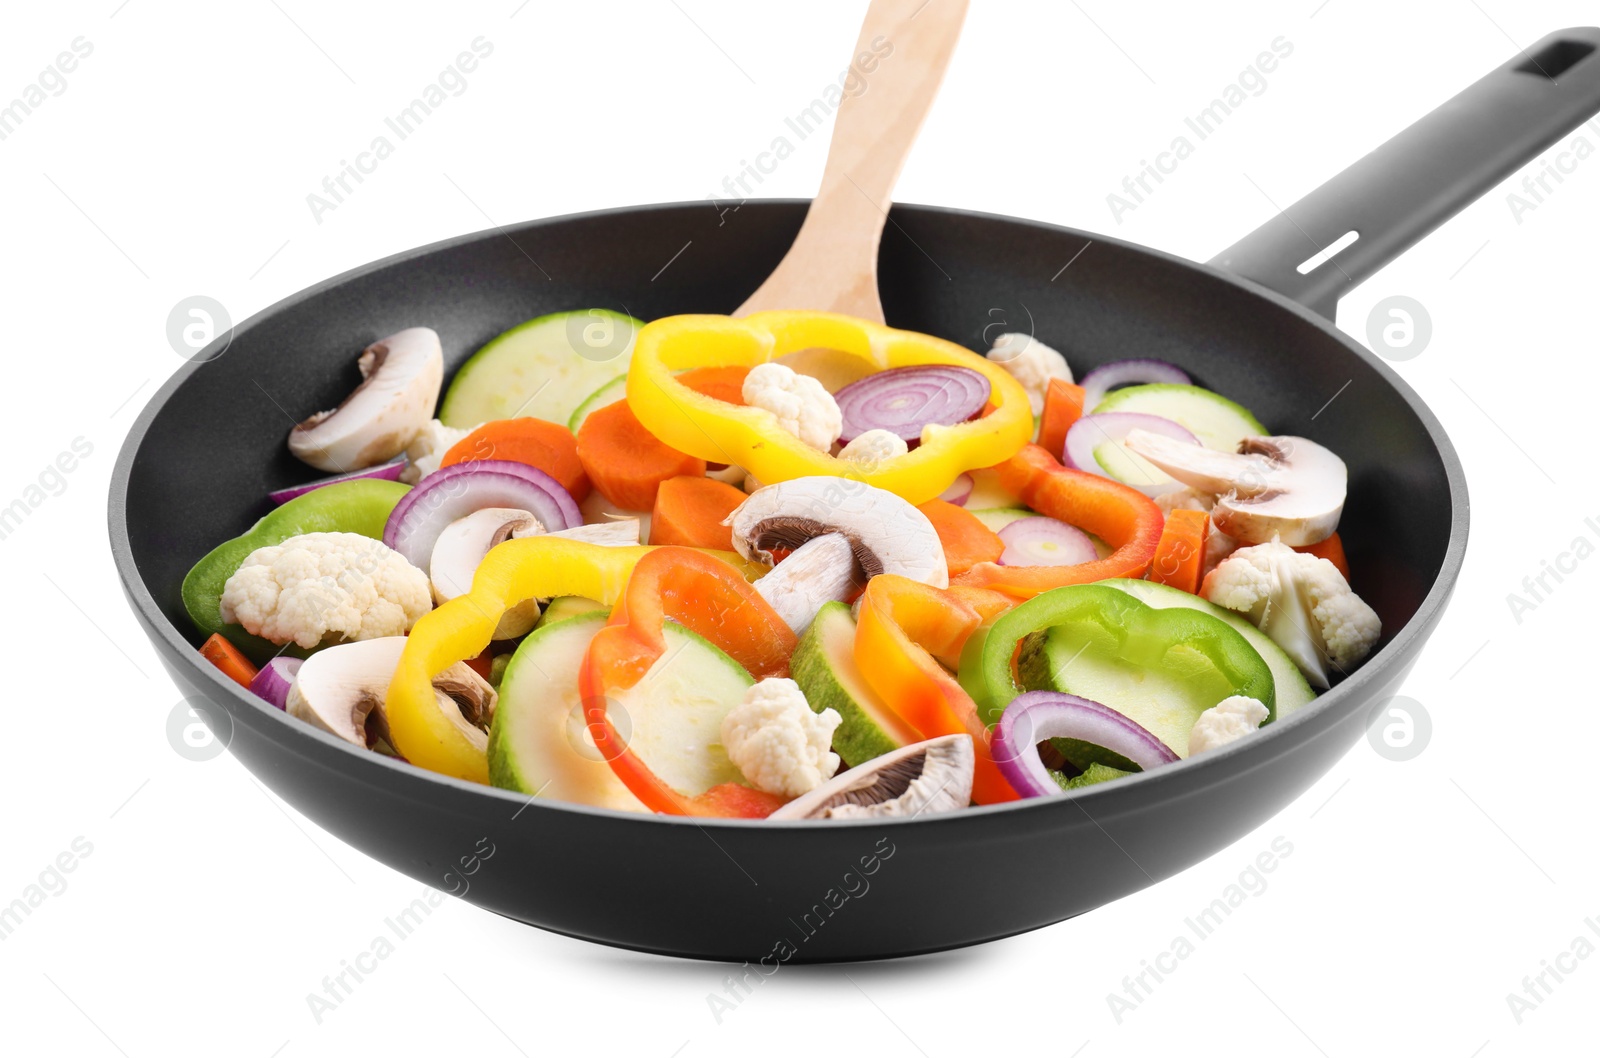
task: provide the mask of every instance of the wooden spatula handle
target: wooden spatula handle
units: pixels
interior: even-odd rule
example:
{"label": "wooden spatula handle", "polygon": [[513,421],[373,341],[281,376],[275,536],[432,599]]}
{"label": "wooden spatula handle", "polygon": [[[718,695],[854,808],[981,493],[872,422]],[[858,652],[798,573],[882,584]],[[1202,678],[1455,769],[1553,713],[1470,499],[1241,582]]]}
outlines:
{"label": "wooden spatula handle", "polygon": [[864,20],[838,112],[821,187],[787,256],[736,314],[772,309],[810,309],[842,312],[882,322],[884,317],[877,289],[876,261],[894,184],[940,84],[959,35],[969,0],[873,0]]}

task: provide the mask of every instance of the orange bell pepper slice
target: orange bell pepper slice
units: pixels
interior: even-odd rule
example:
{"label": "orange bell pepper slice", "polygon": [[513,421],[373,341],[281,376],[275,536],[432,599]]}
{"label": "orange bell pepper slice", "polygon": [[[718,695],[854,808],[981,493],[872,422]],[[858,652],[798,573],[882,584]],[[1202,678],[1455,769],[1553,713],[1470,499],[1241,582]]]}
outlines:
{"label": "orange bell pepper slice", "polygon": [[883,574],[871,579],[861,599],[853,653],[867,683],[895,713],[925,739],[964,732],[973,739],[976,756],[973,796],[982,805],[1019,799],[991,757],[988,730],[979,717],[974,701],[935,657],[959,658],[963,645],[983,621],[982,613],[958,593],[936,588],[897,575]]}
{"label": "orange bell pepper slice", "polygon": [[995,468],[1001,486],[1019,497],[1029,508],[1097,535],[1116,550],[1105,558],[1070,566],[1004,566],[987,562],[977,564],[954,580],[956,584],[999,591],[1018,599],[1027,599],[1053,588],[1114,578],[1142,578],[1150,565],[1163,530],[1164,516],[1153,500],[1137,490],[1110,479],[1064,467],[1039,445],[1031,445]]}
{"label": "orange bell pepper slice", "polygon": [[771,606],[733,567],[698,550],[665,545],[640,558],[607,623],[591,640],[579,674],[579,689],[588,728],[598,751],[629,790],[650,810],[674,815],[761,818],[777,808],[784,799],[756,790],[724,784],[695,797],[686,797],[659,778],[619,735],[608,714],[608,695],[635,686],[666,651],[663,624],[668,618],[706,638],[744,666],[756,679],[785,675],[798,638]]}

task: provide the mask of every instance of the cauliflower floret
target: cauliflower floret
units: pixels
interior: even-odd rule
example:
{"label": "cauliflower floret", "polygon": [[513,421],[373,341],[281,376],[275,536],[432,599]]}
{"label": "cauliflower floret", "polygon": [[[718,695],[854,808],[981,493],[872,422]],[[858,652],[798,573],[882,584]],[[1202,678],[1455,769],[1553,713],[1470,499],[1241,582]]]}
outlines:
{"label": "cauliflower floret", "polygon": [[1258,729],[1270,714],[1264,704],[1249,696],[1233,695],[1201,713],[1191,730],[1189,742],[1190,756],[1231,743]]}
{"label": "cauliflower floret", "polygon": [[1320,557],[1300,553],[1276,540],[1237,550],[1205,577],[1200,595],[1215,604],[1244,614],[1292,658],[1313,685],[1323,690],[1329,686],[1326,663],[1343,672],[1364,659],[1378,639],[1382,628],[1378,615],[1355,594],[1333,563]]}
{"label": "cauliflower floret", "polygon": [[842,414],[832,395],[815,378],[797,373],[782,363],[769,362],[757,366],[748,373],[743,383],[741,394],[746,405],[765,409],[774,415],[782,427],[808,445],[824,452],[830,450],[842,431]]}
{"label": "cauliflower floret", "polygon": [[381,542],[352,532],[318,532],[287,538],[281,544],[255,549],[227,580],[219,604],[225,622],[240,624],[249,632],[281,645],[292,641],[309,650],[331,637],[350,641],[402,635],[433,606],[428,576]]}
{"label": "cauliflower floret", "polygon": [[1000,335],[993,342],[987,358],[1012,375],[1028,394],[1030,406],[1035,419],[1042,414],[1050,379],[1059,378],[1071,383],[1074,375],[1062,354],[1027,334],[1009,332]]}
{"label": "cauliflower floret", "polygon": [[810,791],[835,774],[841,759],[830,750],[832,735],[843,719],[832,707],[815,713],[797,684],[789,678],[766,678],[748,688],[742,701],[726,714],[721,725],[722,742],[730,759],[753,785],[766,792],[792,798]]}
{"label": "cauliflower floret", "polygon": [[432,419],[407,446],[404,454],[409,462],[399,478],[404,483],[414,485],[422,478],[439,469],[440,462],[449,449],[472,432],[447,426],[437,419]]}
{"label": "cauliflower floret", "polygon": [[871,429],[859,435],[843,447],[839,453],[839,458],[866,465],[871,465],[907,454],[909,450],[907,442],[887,429]]}

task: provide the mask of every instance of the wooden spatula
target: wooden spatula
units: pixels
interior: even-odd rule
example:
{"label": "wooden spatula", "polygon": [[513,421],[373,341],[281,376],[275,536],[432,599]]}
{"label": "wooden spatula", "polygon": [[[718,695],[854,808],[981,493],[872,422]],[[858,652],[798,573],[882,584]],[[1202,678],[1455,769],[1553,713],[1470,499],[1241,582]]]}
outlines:
{"label": "wooden spatula", "polygon": [[[884,323],[876,270],[879,246],[894,184],[940,84],[963,23],[969,0],[872,0],[850,62],[856,77],[865,82],[865,89],[840,103],[821,185],[793,245],[772,273],[734,315],[774,309],[830,310]],[[857,57],[874,55],[874,40],[878,39],[878,61],[871,73],[863,73]]]}

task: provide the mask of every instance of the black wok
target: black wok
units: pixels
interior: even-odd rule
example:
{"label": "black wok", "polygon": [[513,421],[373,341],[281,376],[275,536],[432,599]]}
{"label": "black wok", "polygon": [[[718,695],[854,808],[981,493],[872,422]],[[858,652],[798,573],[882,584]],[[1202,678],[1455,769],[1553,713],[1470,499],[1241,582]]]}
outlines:
{"label": "black wok", "polygon": [[[938,208],[897,205],[880,257],[881,294],[889,323],[980,347],[997,308],[1067,354],[1076,369],[1131,355],[1167,358],[1254,411],[1273,431],[1307,435],[1344,456],[1351,474],[1342,534],[1361,590],[1382,616],[1386,641],[1360,669],[1305,710],[1230,748],[1067,798],[1041,800],[897,823],[759,824],[628,815],[547,802],[451,780],[358,750],[264,705],[202,661],[178,595],[182,575],[197,558],[264,512],[264,493],[309,476],[285,449],[286,414],[331,406],[354,385],[353,353],[380,336],[420,323],[437,329],[452,367],[500,331],[540,313],[604,305],[642,317],[733,310],[780,259],[803,219],[804,201],[753,201],[724,216],[706,203],[644,206],[545,220],[464,236],[368,265],[289,298],[236,328],[224,355],[187,365],[146,406],[118,458],[109,501],[114,556],[130,602],[176,684],[248,769],[327,831],[408,875],[524,923],[613,945],[685,956],[757,961],[862,959],[933,951],[1015,934],[1074,916],[1185,869],[1263,823],[1311,785],[1360,737],[1373,709],[1397,689],[1439,619],[1463,563],[1469,504],[1462,466],[1435,416],[1390,368],[1332,325],[1336,298],[1600,108],[1600,30],[1583,28],[1547,37],[1204,266],[1098,235],[1017,219]],[[1305,276],[1295,266],[1351,229],[1359,240]]]}

